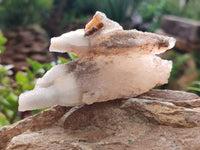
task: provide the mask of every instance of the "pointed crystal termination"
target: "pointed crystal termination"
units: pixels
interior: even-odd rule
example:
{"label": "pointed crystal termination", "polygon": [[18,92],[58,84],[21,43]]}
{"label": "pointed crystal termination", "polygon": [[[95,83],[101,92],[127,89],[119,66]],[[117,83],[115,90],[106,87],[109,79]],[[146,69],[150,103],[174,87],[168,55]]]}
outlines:
{"label": "pointed crystal termination", "polygon": [[171,37],[168,37],[152,33],[142,32],[135,30],[125,30],[117,23],[107,18],[105,14],[97,12],[91,21],[86,25],[85,29],[81,29],[63,34],[59,37],[55,37],[51,39],[50,51],[63,53],[66,52],[70,52],[81,57],[76,60],[65,64],[55,66],[45,74],[42,78],[38,79],[35,88],[31,91],[26,92],[20,95],[19,100],[19,110],[21,111],[37,109],[55,105],[72,106],[83,104],[89,104],[121,98],[128,98],[137,96],[148,91],[153,87],[167,83],[169,78],[172,66],[172,61],[164,60],[155,55],[163,52],[173,47],[175,43],[175,39]]}

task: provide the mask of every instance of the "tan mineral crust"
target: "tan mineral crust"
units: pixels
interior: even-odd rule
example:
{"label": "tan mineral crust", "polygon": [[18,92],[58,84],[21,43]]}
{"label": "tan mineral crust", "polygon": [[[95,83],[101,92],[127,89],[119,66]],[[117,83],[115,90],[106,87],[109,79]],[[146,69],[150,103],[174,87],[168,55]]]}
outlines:
{"label": "tan mineral crust", "polygon": [[57,105],[40,113],[22,120],[12,125],[4,127],[0,129],[0,149],[11,150],[70,150],[177,150],[196,150],[200,149],[200,97],[194,94],[180,91],[164,90],[152,90],[153,87],[167,83],[172,66],[172,62],[167,60],[163,60],[156,55],[174,46],[175,42],[174,38],[133,30],[123,30],[119,24],[106,18],[105,13],[97,12],[91,21],[86,25],[85,29],[81,29],[64,34],[59,37],[52,38],[51,42],[50,51],[59,52],[70,52],[81,57],[71,62],[55,66],[50,70],[40,79],[39,78],[33,91],[26,92],[20,95],[19,100],[19,110],[23,111],[43,108],[49,106]]}

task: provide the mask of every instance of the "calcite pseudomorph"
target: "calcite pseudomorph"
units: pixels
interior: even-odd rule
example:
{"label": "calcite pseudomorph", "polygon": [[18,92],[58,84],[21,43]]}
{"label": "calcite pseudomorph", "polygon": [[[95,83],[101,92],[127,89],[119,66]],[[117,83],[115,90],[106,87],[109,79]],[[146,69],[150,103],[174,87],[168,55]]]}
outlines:
{"label": "calcite pseudomorph", "polygon": [[73,61],[68,63],[55,66],[45,74],[42,78],[38,79],[35,88],[31,91],[26,92],[20,95],[19,100],[19,111],[22,111],[42,108],[55,105],[68,106],[73,106],[83,104],[89,104],[121,98],[128,98],[137,96],[148,91],[153,87],[167,83],[172,66],[172,61],[164,60],[155,55],[165,51],[173,47],[175,43],[175,39],[173,38],[145,32],[141,32],[136,30],[125,30],[117,23],[109,19],[102,12],[97,12],[91,21],[86,25],[85,29],[81,29],[69,32],[57,37],[51,39],[50,51],[55,52],[70,52],[81,57]]}

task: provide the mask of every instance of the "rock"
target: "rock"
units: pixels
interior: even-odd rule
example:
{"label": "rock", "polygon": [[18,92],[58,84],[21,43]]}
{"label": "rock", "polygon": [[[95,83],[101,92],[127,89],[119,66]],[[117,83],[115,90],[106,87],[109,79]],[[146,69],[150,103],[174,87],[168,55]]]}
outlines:
{"label": "rock", "polygon": [[[175,126],[188,127],[198,126],[200,123],[200,112],[196,107],[200,108],[200,99],[189,99],[194,95],[190,95],[188,100],[188,95],[183,92],[180,92],[176,91],[171,95],[177,95],[175,96],[180,98],[179,99],[175,99],[169,95],[163,102],[163,98],[158,95],[156,95],[152,94],[156,97],[149,97],[148,95],[140,96],[138,100],[138,98],[132,98],[126,101],[122,106],[122,108],[128,108],[136,110],[143,113],[141,114],[148,119],[149,119],[160,124]],[[147,94],[151,94],[156,92],[152,91]],[[196,108],[192,108],[192,106],[194,107]],[[160,91],[155,91],[158,92]]]}
{"label": "rock", "polygon": [[51,108],[31,117],[25,119],[12,125],[4,127],[0,129],[0,149],[14,150],[23,149],[64,149],[85,150],[120,149],[130,150],[135,149],[139,150],[148,149],[188,149],[192,150],[199,149],[200,145],[200,124],[199,120],[200,116],[200,97],[194,94],[180,91],[162,90],[152,90],[138,97],[125,100],[119,100],[97,103],[90,105],[86,105],[72,113],[65,121],[64,125],[60,125],[60,119],[70,108],[58,106]]}
{"label": "rock", "polygon": [[30,132],[39,131],[52,125],[57,121],[58,121],[61,116],[65,113],[65,110],[68,110],[64,107],[61,107],[57,106],[59,107],[54,107],[48,110],[49,111],[44,111],[34,116],[32,116],[16,123],[12,125],[1,128],[0,133],[0,149],[4,149],[10,140],[14,137],[24,133],[25,132],[29,131]]}
{"label": "rock", "polygon": [[[193,43],[189,41],[178,36],[178,34],[176,35],[174,35],[173,36],[176,40],[175,48],[179,50],[181,50],[186,52],[195,53],[193,52],[197,53],[195,52],[199,53],[200,45],[199,43]],[[155,32],[162,35],[171,36],[172,36],[172,34],[168,33],[165,31],[161,29],[160,29]],[[187,36],[186,34],[185,36]]]}
{"label": "rock", "polygon": [[81,57],[71,62],[52,67],[42,78],[38,79],[34,89],[21,94],[19,97],[19,111],[33,110],[55,105],[68,106],[74,106],[84,104],[91,104],[96,102],[112,100],[123,98],[135,97],[150,90],[154,87],[165,84],[168,82],[172,66],[172,61],[164,60],[155,55],[161,53],[173,47],[175,43],[175,38],[134,30],[125,30],[117,23],[107,18],[106,15],[97,11],[92,20],[86,25],[85,29],[80,29],[63,34],[59,37],[55,37],[51,39],[50,51],[63,53],[66,52],[70,52]]}
{"label": "rock", "polygon": [[176,41],[175,48],[181,50],[188,52],[193,52],[191,53],[197,52],[200,48],[200,26],[200,22],[189,19],[173,16],[165,15],[167,16],[163,16],[161,23],[161,29],[163,29],[156,32],[163,35],[172,36],[176,39]]}
{"label": "rock", "polygon": [[199,43],[200,41],[200,35],[199,37],[200,31],[200,22],[189,19],[173,16],[172,16],[167,15],[162,17],[161,26],[161,27],[165,32],[175,36],[180,37],[180,38],[193,43]]}

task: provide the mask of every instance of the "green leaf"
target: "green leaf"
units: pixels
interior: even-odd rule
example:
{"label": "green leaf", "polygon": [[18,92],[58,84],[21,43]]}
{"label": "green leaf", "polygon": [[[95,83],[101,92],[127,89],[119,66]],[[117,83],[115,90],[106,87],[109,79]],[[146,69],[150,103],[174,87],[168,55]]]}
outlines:
{"label": "green leaf", "polygon": [[24,85],[28,83],[28,79],[27,78],[24,74],[23,72],[17,72],[17,75],[16,73],[15,77],[16,80],[19,84]]}
{"label": "green leaf", "polygon": [[26,61],[30,64],[33,69],[34,73],[37,73],[35,74],[40,73],[40,70],[43,69],[41,64],[36,61],[30,60],[32,59],[27,58]]}
{"label": "green leaf", "polygon": [[4,86],[1,86],[0,89],[0,96],[1,94],[0,99],[1,102],[1,96],[5,96],[8,95],[9,91],[10,92],[8,88]]}
{"label": "green leaf", "polygon": [[5,113],[9,122],[10,122],[10,118],[14,117],[13,116],[16,112],[17,111],[12,109],[14,108],[9,108],[5,107],[4,110]]}
{"label": "green leaf", "polygon": [[42,68],[46,69],[44,70],[47,71],[49,70],[54,66],[49,63],[46,63],[42,65]]}
{"label": "green leaf", "polygon": [[69,62],[68,60],[62,57],[58,57],[59,63],[59,64],[63,64]]}
{"label": "green leaf", "polygon": [[35,80],[35,76],[32,71],[28,68],[25,68],[26,75],[29,81],[34,81]]}
{"label": "green leaf", "polygon": [[11,79],[8,77],[3,77],[2,81],[0,82],[5,85],[9,85],[11,83]]}
{"label": "green leaf", "polygon": [[72,54],[73,53],[68,52],[68,54],[71,60],[74,60],[79,57]]}
{"label": "green leaf", "polygon": [[196,85],[200,85],[200,81],[193,81],[192,84]]}
{"label": "green leaf", "polygon": [[190,90],[200,92],[200,88],[193,87],[189,87],[186,89]]}
{"label": "green leaf", "polygon": [[8,70],[5,69],[5,66],[0,66],[0,75],[6,75],[8,71]]}
{"label": "green leaf", "polygon": [[0,112],[0,127],[2,127],[9,124],[9,123],[4,114]]}
{"label": "green leaf", "polygon": [[52,107],[47,107],[42,109],[36,110],[32,110],[33,113],[36,114],[43,111],[48,109]]}
{"label": "green leaf", "polygon": [[6,43],[7,41],[7,39],[0,35],[0,45],[2,45]]}
{"label": "green leaf", "polygon": [[13,106],[9,104],[9,103],[6,99],[2,98],[0,102],[0,103],[5,109],[9,109],[12,110],[13,108]]}
{"label": "green leaf", "polygon": [[17,107],[18,106],[17,102],[18,98],[18,96],[13,93],[10,93],[6,98],[6,99],[9,103],[11,105],[14,107]]}
{"label": "green leaf", "polygon": [[32,90],[33,89],[35,85],[33,84],[27,84],[23,86],[23,90],[26,90],[24,91],[28,90]]}

